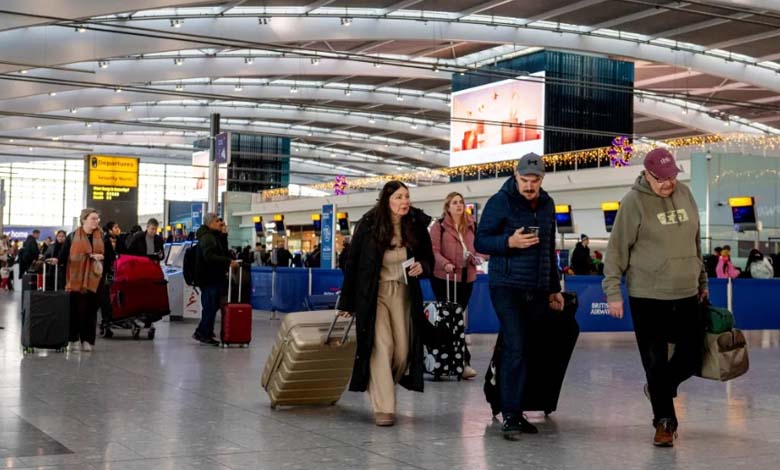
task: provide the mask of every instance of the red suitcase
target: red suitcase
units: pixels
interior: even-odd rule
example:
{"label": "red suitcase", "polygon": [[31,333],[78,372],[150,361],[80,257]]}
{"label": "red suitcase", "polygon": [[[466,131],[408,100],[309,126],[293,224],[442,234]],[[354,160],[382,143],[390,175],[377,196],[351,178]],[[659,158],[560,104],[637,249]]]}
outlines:
{"label": "red suitcase", "polygon": [[167,284],[159,264],[146,257],[127,255],[122,255],[116,260],[114,279],[110,286],[111,314],[112,321],[124,320],[142,316],[154,321],[170,313]]}
{"label": "red suitcase", "polygon": [[115,262],[114,277],[114,281],[160,281],[165,279],[163,272],[158,262],[156,262],[145,256],[125,255],[120,255]]}
{"label": "red suitcase", "polygon": [[[232,303],[232,268],[229,269],[228,292],[227,304],[222,307],[221,336],[222,347],[227,347],[232,344],[236,344],[249,347],[248,346],[251,341],[252,319],[252,308],[250,304]],[[239,266],[238,299],[239,303],[241,299],[241,287],[242,283],[243,269]]]}

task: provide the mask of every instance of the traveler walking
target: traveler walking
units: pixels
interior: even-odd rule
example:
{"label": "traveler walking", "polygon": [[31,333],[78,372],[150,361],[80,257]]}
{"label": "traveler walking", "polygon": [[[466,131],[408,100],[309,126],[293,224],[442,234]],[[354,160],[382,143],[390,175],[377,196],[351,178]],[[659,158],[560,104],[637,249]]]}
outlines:
{"label": "traveler walking", "polygon": [[96,334],[97,312],[99,305],[98,293],[102,282],[104,253],[103,235],[99,227],[100,219],[96,209],[86,208],[81,211],[79,220],[81,225],[66,238],[65,242],[60,254],[60,264],[65,265],[66,275],[66,291],[70,292],[71,302],[70,343],[70,350],[76,352],[79,348],[79,341],[82,351],[91,352],[94,346]]}
{"label": "traveler walking", "polygon": [[[698,208],[689,188],[677,180],[679,170],[671,152],[658,148],[648,153],[644,162],[644,170],[620,204],[607,249],[603,288],[607,296],[610,316],[622,318],[624,311],[621,289],[621,278],[625,275],[636,339],[647,381],[644,392],[653,406],[654,446],[673,447],[678,425],[674,404],[679,385],[700,369],[703,332],[698,303],[708,296],[707,278],[702,259]],[[668,356],[668,343],[676,344],[672,358]]]}
{"label": "traveler walking", "polygon": [[112,318],[112,313],[110,295],[110,287],[114,277],[115,271],[115,262],[119,254],[117,250],[121,245],[119,238],[121,232],[121,228],[115,221],[109,221],[104,227],[104,244],[105,254],[103,280],[101,285],[100,298],[101,324],[100,331],[102,336],[108,338],[113,336],[109,324]]}
{"label": "traveler walking", "polygon": [[285,248],[285,243],[282,239],[277,242],[277,248],[272,251],[271,258],[271,265],[275,267],[290,267],[293,257],[292,253]]}
{"label": "traveler walking", "polygon": [[[51,285],[54,286],[54,279],[57,278],[57,282],[59,285],[55,287],[57,290],[64,289],[66,280],[64,268],[59,262],[60,258],[60,254],[64,246],[67,235],[64,230],[58,230],[56,233],[54,242],[50,244],[44,255],[45,262],[55,268],[47,270],[47,285]],[[55,269],[58,271],[55,277]]]}
{"label": "traveler walking", "polygon": [[529,336],[535,334],[525,326],[534,319],[551,309],[563,310],[563,303],[555,249],[555,215],[553,199],[541,188],[545,174],[543,158],[531,152],[520,159],[513,176],[509,177],[498,192],[487,201],[478,229],[475,244],[477,250],[490,256],[488,273],[491,299],[499,320],[502,336],[501,366],[499,373],[501,408],[503,419],[503,436],[509,440],[518,440],[521,433],[538,433],[537,428],[527,421],[522,413],[527,367],[524,349]]}
{"label": "traveler walking", "polygon": [[222,292],[227,287],[227,269],[239,266],[239,262],[231,259],[221,240],[223,224],[222,219],[214,212],[204,214],[204,222],[197,232],[198,243],[197,248],[198,255],[196,273],[196,284],[201,290],[201,303],[202,309],[201,320],[192,338],[202,343],[216,346],[220,344],[214,333],[214,326],[217,312],[220,308]]}
{"label": "traveler walking", "polygon": [[408,188],[400,180],[385,183],[375,206],[361,218],[354,233],[346,264],[341,294],[337,307],[341,316],[356,316],[357,350],[349,390],[359,392],[368,391],[374,414],[375,424],[379,426],[391,426],[395,423],[396,402],[395,383],[413,391],[423,392],[423,338],[432,328],[424,316],[422,294],[419,278],[430,275],[434,262],[430,238],[427,228],[431,218],[422,211],[411,206]]}
{"label": "traveler walking", "polygon": [[40,255],[40,249],[38,244],[38,240],[40,236],[40,231],[37,228],[28,235],[19,252],[18,265],[19,263],[19,278],[21,279],[35,261],[37,261]]}
{"label": "traveler walking", "polygon": [[[453,192],[446,196],[442,217],[430,227],[433,252],[436,260],[433,275],[430,280],[432,289],[438,301],[447,301],[447,278],[457,283],[457,297],[454,301],[465,310],[468,306],[476,277],[476,267],[482,263],[483,259],[476,252],[474,245],[476,226],[474,218],[465,212],[465,202],[461,193]],[[471,367],[471,356],[467,345],[465,345],[465,366],[461,376],[467,380],[477,376],[477,371]],[[448,288],[453,289],[453,285]]]}
{"label": "traveler walking", "polygon": [[576,245],[572,254],[571,263],[572,271],[573,269],[575,275],[589,275],[593,273],[594,269],[594,265],[590,255],[589,243],[589,239],[587,235],[581,233],[580,240]]}

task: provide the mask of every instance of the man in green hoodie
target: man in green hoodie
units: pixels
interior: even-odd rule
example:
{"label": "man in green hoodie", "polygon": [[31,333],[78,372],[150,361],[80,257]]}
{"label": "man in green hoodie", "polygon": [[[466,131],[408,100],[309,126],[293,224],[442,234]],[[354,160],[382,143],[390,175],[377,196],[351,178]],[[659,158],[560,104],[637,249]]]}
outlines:
{"label": "man in green hoodie", "polygon": [[[702,261],[698,209],[689,188],[676,180],[679,170],[672,154],[665,149],[657,148],[648,153],[644,162],[645,169],[638,177],[630,192],[623,198],[614,223],[605,257],[603,288],[606,293],[611,317],[622,318],[624,309],[621,291],[621,277],[625,275],[636,339],[647,380],[645,392],[652,405],[655,429],[654,446],[672,447],[678,426],[673,402],[678,386],[693,375],[700,368],[703,327],[699,314],[698,303],[708,296],[706,272]],[[668,343],[675,344],[674,354],[668,358]]]}

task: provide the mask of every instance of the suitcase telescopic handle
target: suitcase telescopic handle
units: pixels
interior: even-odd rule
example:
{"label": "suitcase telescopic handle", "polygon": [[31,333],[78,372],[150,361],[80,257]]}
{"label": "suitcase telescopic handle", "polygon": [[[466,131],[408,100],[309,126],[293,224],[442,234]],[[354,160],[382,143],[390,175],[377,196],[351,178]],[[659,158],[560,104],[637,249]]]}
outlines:
{"label": "suitcase telescopic handle", "polygon": [[[243,272],[241,265],[241,260],[237,260],[238,264],[239,277],[238,296],[238,302],[236,303],[241,303],[242,284]],[[228,273],[229,271],[228,288],[228,303],[231,303],[232,299],[232,274],[233,268],[229,266]]]}
{"label": "suitcase telescopic handle", "polygon": [[[329,344],[331,337],[339,318],[338,313],[334,318],[329,328],[325,339],[324,344]],[[350,317],[350,320],[346,328],[339,344],[343,344],[347,341],[349,333],[353,324],[355,320],[354,315]]]}
{"label": "suitcase telescopic handle", "polygon": [[450,296],[450,274],[446,272],[446,290],[447,302],[457,302],[457,277],[453,274],[453,286],[454,294],[452,299]]}

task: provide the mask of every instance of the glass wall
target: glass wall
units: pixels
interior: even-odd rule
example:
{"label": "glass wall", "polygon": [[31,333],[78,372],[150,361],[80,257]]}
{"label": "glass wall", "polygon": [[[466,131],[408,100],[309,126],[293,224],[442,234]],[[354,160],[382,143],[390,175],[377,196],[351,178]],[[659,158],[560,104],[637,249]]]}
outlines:
{"label": "glass wall", "polygon": [[[50,226],[72,227],[85,203],[84,180],[84,164],[82,160],[71,159],[5,163],[0,163],[0,179],[4,181],[5,195],[3,211],[3,224],[7,226]],[[173,165],[141,163],[139,170],[139,214],[163,214],[165,200],[190,200],[194,183],[190,165]]]}

